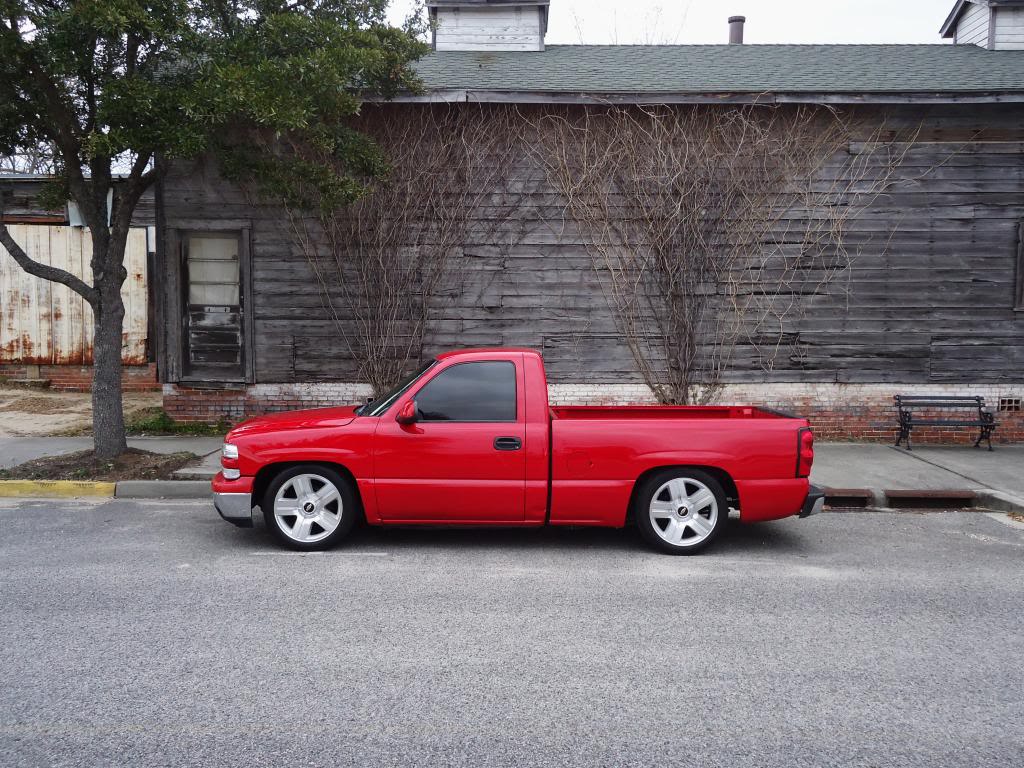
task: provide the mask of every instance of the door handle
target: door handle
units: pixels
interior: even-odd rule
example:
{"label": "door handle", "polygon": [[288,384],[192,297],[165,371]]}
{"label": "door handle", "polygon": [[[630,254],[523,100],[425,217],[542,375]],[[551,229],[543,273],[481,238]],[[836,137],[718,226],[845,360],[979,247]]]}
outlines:
{"label": "door handle", "polygon": [[501,451],[513,451],[520,450],[522,446],[522,442],[520,438],[514,437],[499,437],[494,440],[494,449]]}

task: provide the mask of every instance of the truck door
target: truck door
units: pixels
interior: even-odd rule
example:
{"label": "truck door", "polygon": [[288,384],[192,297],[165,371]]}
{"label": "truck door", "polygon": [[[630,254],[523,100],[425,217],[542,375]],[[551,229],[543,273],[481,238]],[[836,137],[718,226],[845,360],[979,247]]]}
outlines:
{"label": "truck door", "polygon": [[[526,469],[523,367],[510,360],[482,360],[454,363],[440,369],[417,390],[404,397],[381,418],[374,439],[374,483],[379,513],[386,522],[518,523],[525,520],[525,475]],[[396,415],[410,399],[416,404],[416,422],[409,424],[398,423]]]}

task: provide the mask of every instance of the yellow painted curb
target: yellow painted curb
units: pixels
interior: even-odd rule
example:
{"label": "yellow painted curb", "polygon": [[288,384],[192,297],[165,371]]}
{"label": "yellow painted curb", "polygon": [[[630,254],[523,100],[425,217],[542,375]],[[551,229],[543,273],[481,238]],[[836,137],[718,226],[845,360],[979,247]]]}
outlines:
{"label": "yellow painted curb", "polygon": [[114,497],[115,493],[116,483],[112,482],[11,480],[0,480],[0,497],[26,497],[67,498],[89,496]]}

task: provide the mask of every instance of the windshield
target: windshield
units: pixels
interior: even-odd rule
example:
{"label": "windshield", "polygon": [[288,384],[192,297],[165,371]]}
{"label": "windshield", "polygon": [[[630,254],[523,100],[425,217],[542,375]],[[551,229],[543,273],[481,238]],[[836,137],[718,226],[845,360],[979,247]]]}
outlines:
{"label": "windshield", "polygon": [[359,408],[354,412],[359,416],[378,416],[382,414],[425,373],[436,364],[436,361],[430,361],[422,366],[414,373],[402,380],[397,386],[380,398],[367,403]]}

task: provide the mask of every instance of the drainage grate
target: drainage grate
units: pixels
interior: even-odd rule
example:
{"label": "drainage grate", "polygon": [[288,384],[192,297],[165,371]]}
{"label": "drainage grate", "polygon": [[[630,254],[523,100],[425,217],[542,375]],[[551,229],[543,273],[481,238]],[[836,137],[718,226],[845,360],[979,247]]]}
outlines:
{"label": "drainage grate", "polygon": [[825,504],[831,509],[848,509],[853,508],[864,509],[872,505],[873,495],[870,490],[862,489],[847,489],[825,488],[826,499]]}
{"label": "drainage grate", "polygon": [[977,500],[975,491],[953,490],[884,490],[888,506],[892,508],[903,509],[959,509],[972,508]]}

